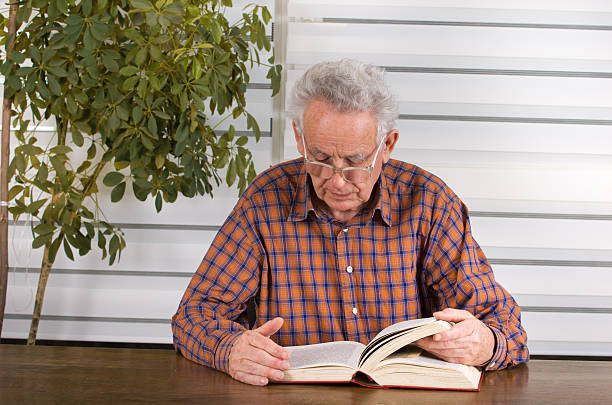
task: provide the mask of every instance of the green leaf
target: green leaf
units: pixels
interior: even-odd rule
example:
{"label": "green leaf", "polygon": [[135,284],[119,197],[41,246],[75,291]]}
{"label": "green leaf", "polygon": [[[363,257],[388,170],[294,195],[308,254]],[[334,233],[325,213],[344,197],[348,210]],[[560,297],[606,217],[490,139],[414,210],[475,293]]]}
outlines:
{"label": "green leaf", "polygon": [[262,17],[264,21],[265,24],[267,24],[271,21],[272,17],[267,7],[263,6],[261,10],[262,10]]}
{"label": "green leaf", "polygon": [[33,228],[33,231],[38,234],[43,235],[50,234],[48,233],[53,233],[55,230],[55,226],[47,223],[42,223]]}
{"label": "green leaf", "polygon": [[155,46],[156,45],[151,45],[150,50],[150,54],[152,59],[157,61],[161,61],[163,60],[163,56],[159,47]]}
{"label": "green leaf", "polygon": [[242,146],[246,145],[248,141],[248,137],[246,136],[240,136],[236,142],[236,145],[241,146]]}
{"label": "green leaf", "polygon": [[149,10],[153,9],[153,5],[147,0],[129,0],[130,5],[135,9],[145,10]]}
{"label": "green leaf", "polygon": [[15,185],[9,190],[9,194],[8,199],[10,201],[12,200],[19,194],[24,190],[24,187],[20,185]]}
{"label": "green leaf", "polygon": [[108,172],[103,179],[103,184],[109,187],[113,187],[123,181],[125,177],[122,173],[118,172]]}
{"label": "green leaf", "polygon": [[160,154],[159,154],[155,156],[155,164],[158,169],[162,168],[165,162],[165,156]]}
{"label": "green leaf", "polygon": [[48,234],[44,235],[41,235],[35,238],[32,243],[32,247],[35,249],[39,248],[45,245],[49,242],[51,241],[52,235],[53,234]]}
{"label": "green leaf", "polygon": [[119,70],[119,66],[117,62],[114,59],[107,55],[102,55],[102,61],[104,65],[108,70],[112,72],[116,72]]}
{"label": "green leaf", "polygon": [[162,207],[162,196],[161,192],[158,192],[156,198],[155,203],[156,211],[159,213],[161,211]]}
{"label": "green leaf", "polygon": [[132,117],[134,121],[134,123],[139,123],[143,117],[144,116],[142,108],[139,106],[137,105],[133,107],[132,112]]}
{"label": "green leaf", "polygon": [[135,85],[140,78],[137,76],[133,76],[128,78],[123,82],[122,86],[122,90],[125,91],[131,91],[133,90]]}
{"label": "green leaf", "polygon": [[258,141],[259,141],[261,134],[260,129],[254,117],[249,113],[247,113],[247,127],[248,129],[252,129],[255,134],[257,142]]}
{"label": "green leaf", "polygon": [[54,76],[48,75],[48,82],[49,88],[54,95],[60,95],[62,92],[61,86],[57,80]]}
{"label": "green leaf", "polygon": [[48,168],[46,164],[44,163],[42,164],[41,164],[40,168],[37,174],[37,180],[42,183],[46,181],[47,181],[48,175]]}
{"label": "green leaf", "polygon": [[92,159],[95,157],[96,153],[96,147],[95,143],[92,143],[88,149],[87,152],[87,159]]}
{"label": "green leaf", "polygon": [[74,256],[72,252],[72,250],[69,245],[68,239],[64,239],[63,245],[64,249],[64,253],[65,252],[67,257],[71,260],[74,261]]}
{"label": "green leaf", "polygon": [[59,236],[51,243],[49,251],[49,262],[54,263],[60,244],[64,239],[63,236]]}
{"label": "green leaf", "polygon": [[119,70],[119,73],[124,76],[131,76],[139,72],[139,69],[137,67],[130,65],[126,66],[125,66]]}
{"label": "green leaf", "polygon": [[12,50],[9,55],[10,59],[19,64],[23,63],[25,61],[25,57],[22,53]]}
{"label": "green leaf", "polygon": [[83,37],[83,43],[85,48],[91,50],[96,49],[97,45],[97,41],[93,36],[89,27],[85,28],[85,33]]}
{"label": "green leaf", "polygon": [[32,44],[29,48],[29,54],[32,61],[38,64],[41,62],[41,55],[38,49],[33,45]]}
{"label": "green leaf", "polygon": [[58,11],[62,12],[60,13],[66,14],[68,11],[67,1],[65,0],[56,0],[56,3]]}
{"label": "green leaf", "polygon": [[116,234],[112,236],[112,237],[109,244],[109,252],[111,255],[115,255],[118,251],[120,247],[120,242],[119,238]]}
{"label": "green leaf", "polygon": [[102,231],[98,230],[98,235],[97,233],[98,239],[98,246],[99,248],[104,250],[106,245],[106,239]]}
{"label": "green leaf", "polygon": [[215,43],[220,43],[221,39],[222,32],[221,27],[218,22],[214,19],[210,19],[210,29]]}
{"label": "green leaf", "polygon": [[66,98],[66,104],[67,108],[71,115],[72,114],[76,114],[78,110],[78,107],[74,99],[71,95],[67,95]]}
{"label": "green leaf", "polygon": [[127,183],[123,182],[114,187],[111,193],[111,202],[117,202],[121,200],[124,194],[126,188],[126,184]]}
{"label": "green leaf", "polygon": [[65,154],[73,151],[74,150],[70,147],[66,145],[57,145],[50,149],[49,152],[53,154]]}
{"label": "green leaf", "polygon": [[230,187],[234,184],[236,177],[236,169],[237,169],[235,160],[231,158],[226,175],[226,182]]}
{"label": "green leaf", "polygon": [[134,62],[137,66],[141,66],[144,62],[146,60],[147,54],[147,49],[148,48],[144,47],[137,52],[135,57]]}
{"label": "green leaf", "polygon": [[73,141],[77,147],[82,147],[84,143],[84,139],[81,133],[77,128],[73,126],[71,129],[71,132]]}
{"label": "green leaf", "polygon": [[91,27],[91,34],[96,40],[100,41],[104,41],[107,39],[107,35],[108,35],[106,26],[101,23],[97,23],[92,24]]}
{"label": "green leaf", "polygon": [[147,127],[154,138],[157,139],[157,131],[158,129],[156,119],[152,116],[151,115],[148,119]]}

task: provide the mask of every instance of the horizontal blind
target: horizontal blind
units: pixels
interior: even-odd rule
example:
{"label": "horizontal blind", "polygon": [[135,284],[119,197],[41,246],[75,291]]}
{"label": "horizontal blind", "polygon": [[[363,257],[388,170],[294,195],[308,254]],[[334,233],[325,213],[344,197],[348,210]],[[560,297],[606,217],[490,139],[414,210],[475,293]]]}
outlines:
{"label": "horizontal blind", "polygon": [[[162,211],[158,214],[151,199],[141,203],[132,195],[130,186],[121,203],[110,203],[110,189],[100,183],[102,208],[109,221],[119,225],[125,233],[127,245],[119,262],[110,267],[101,258],[101,253],[95,249],[87,255],[72,261],[59,253],[48,282],[38,335],[38,339],[120,342],[172,343],[170,319],[176,310],[183,292],[217,231],[237,201],[238,193],[236,188],[219,187],[214,190],[214,198],[200,196],[191,199],[180,196],[174,204],[164,204]],[[32,250],[29,225],[22,216],[19,222],[10,226],[8,295],[2,337],[24,339],[28,333],[43,250]],[[273,102],[266,67],[253,67],[250,71],[251,80],[246,94],[247,110],[257,119],[263,135],[258,143],[242,117],[234,122],[237,132],[249,136],[248,148],[252,151],[257,173],[272,165],[272,135]],[[54,120],[45,120],[36,129],[38,138],[43,139],[51,136],[55,128]],[[248,1],[234,1],[234,7],[227,10],[228,21],[237,21]],[[274,13],[274,0],[257,1]],[[227,120],[218,125],[220,131],[227,130],[231,122]],[[270,53],[264,51],[261,55],[262,62],[270,58]],[[219,122],[220,117],[213,117],[211,122]],[[272,28],[268,25],[268,35],[272,36]],[[14,148],[17,141],[13,139],[10,144]]]}
{"label": "horizontal blind", "polygon": [[[419,165],[442,178],[468,204],[474,234],[492,264],[496,279],[512,293],[521,307],[531,354],[582,355],[612,355],[612,142],[612,3],[605,1],[545,1],[426,0],[377,1],[322,1],[288,0],[287,85],[288,90],[309,65],[320,61],[354,58],[386,68],[388,81],[400,100],[399,140],[392,157]],[[298,157],[290,122],[285,123],[284,158]]]}

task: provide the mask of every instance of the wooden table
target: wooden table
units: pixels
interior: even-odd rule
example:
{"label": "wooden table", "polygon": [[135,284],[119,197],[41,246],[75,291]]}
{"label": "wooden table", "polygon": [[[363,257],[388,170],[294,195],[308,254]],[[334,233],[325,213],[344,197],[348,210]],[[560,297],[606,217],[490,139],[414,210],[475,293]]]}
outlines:
{"label": "wooden table", "polygon": [[170,350],[120,349],[82,347],[23,346],[2,344],[0,348],[0,405],[35,404],[209,404],[221,405],[282,404],[507,404],[612,404],[612,362],[588,361],[533,360],[527,364],[501,371],[486,373],[481,392],[467,392],[401,389],[372,389],[343,384],[316,385],[273,384],[266,387],[255,387],[236,382],[223,373],[193,363]]}

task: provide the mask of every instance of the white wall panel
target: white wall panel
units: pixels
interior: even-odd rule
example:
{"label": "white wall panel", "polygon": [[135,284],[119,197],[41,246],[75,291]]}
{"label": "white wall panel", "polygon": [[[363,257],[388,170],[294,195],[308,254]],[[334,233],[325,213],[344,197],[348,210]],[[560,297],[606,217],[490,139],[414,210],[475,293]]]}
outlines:
{"label": "white wall panel", "polygon": [[612,51],[608,45],[612,37],[612,32],[603,30],[566,30],[539,28],[518,28],[470,26],[425,26],[427,25],[320,23],[297,22],[289,24],[288,45],[288,56],[291,63],[291,50],[302,52],[332,52],[339,49],[343,52],[428,55],[471,56],[502,57],[580,59],[612,59]]}
{"label": "white wall panel", "polygon": [[[169,322],[121,322],[110,320],[99,320],[93,319],[69,320],[42,319],[38,330],[37,339],[42,340],[58,340],[104,342],[149,343],[167,344],[172,342],[172,334]],[[30,324],[30,320],[20,319],[13,319],[9,318],[4,321],[2,338],[22,339],[26,337]]]}

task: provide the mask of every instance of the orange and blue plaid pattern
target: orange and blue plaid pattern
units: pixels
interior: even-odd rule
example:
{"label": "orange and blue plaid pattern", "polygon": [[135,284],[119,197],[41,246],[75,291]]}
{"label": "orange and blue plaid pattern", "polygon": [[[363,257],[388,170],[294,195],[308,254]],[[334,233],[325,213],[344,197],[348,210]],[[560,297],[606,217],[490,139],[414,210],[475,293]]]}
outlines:
{"label": "orange and blue plaid pattern", "polygon": [[431,316],[432,312],[449,307],[468,310],[492,328],[496,337],[496,350],[487,369],[497,369],[528,360],[527,337],[520,323],[520,309],[508,292],[495,281],[488,261],[472,236],[466,207],[439,178],[415,166],[394,159],[386,163],[373,193],[376,198],[348,223],[341,223],[315,207],[309,196],[314,194],[303,167],[303,159],[298,159],[277,165],[258,176],[243,195],[219,231],[187,289],[172,322],[175,347],[188,359],[228,372],[229,355],[233,342],[248,326],[246,311],[247,303],[253,296],[257,304],[257,321],[259,325],[280,315],[286,321],[272,339],[282,346],[311,344],[339,340],[351,340],[366,343],[382,329],[398,321]]}

